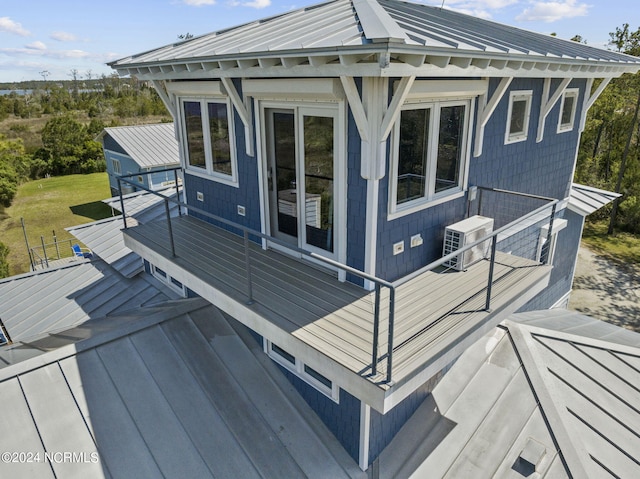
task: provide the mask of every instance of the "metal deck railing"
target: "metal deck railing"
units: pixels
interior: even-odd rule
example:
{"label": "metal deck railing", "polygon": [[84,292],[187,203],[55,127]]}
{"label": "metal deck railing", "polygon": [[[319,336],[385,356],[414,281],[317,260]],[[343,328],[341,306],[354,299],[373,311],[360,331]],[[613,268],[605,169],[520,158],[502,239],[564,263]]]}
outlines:
{"label": "metal deck railing", "polygon": [[[173,233],[169,202],[178,205],[178,214],[182,215],[184,211],[191,212],[239,232],[244,242],[244,258],[246,281],[246,303],[254,303],[252,275],[252,261],[250,241],[261,244],[265,241],[275,244],[291,252],[343,271],[369,282],[373,285],[374,302],[373,321],[373,335],[371,349],[371,375],[377,375],[379,361],[386,361],[386,383],[393,383],[393,353],[402,345],[394,345],[394,330],[396,310],[396,292],[398,288],[426,272],[438,270],[447,271],[445,264],[462,253],[486,242],[491,241],[490,265],[487,280],[485,307],[488,312],[491,308],[492,290],[494,279],[494,269],[500,236],[511,230],[518,224],[526,223],[528,219],[534,220],[548,210],[549,223],[547,245],[552,234],[553,221],[558,200],[534,195],[525,195],[512,191],[483,188],[484,191],[491,191],[514,196],[519,196],[542,201],[544,204],[521,217],[495,230],[490,234],[459,249],[395,281],[388,281],[312,252],[293,246],[278,239],[211,213],[180,200],[180,191],[178,187],[178,171],[182,169],[178,167],[160,171],[173,171],[176,179],[176,198],[164,196],[130,179],[142,175],[139,173],[117,177],[120,192],[123,182],[157,196],[164,201],[171,256],[176,257],[175,239]],[[387,350],[383,355],[379,354],[380,335],[383,309],[381,305],[383,287],[388,289],[387,330]],[[125,230],[129,228],[126,219],[125,205],[121,193],[120,200]],[[545,264],[547,256],[545,255],[538,264]],[[514,228],[519,232],[523,229]]]}

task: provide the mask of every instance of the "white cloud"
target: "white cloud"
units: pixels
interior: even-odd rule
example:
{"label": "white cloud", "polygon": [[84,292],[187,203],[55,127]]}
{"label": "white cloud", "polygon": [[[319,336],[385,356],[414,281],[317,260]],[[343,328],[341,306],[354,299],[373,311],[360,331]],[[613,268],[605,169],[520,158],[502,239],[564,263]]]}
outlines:
{"label": "white cloud", "polygon": [[22,36],[29,36],[30,32],[23,28],[21,24],[12,20],[8,17],[0,17],[0,31],[16,34]]}
{"label": "white cloud", "polygon": [[187,5],[193,6],[214,5],[216,2],[216,0],[183,0],[183,3]]}
{"label": "white cloud", "polygon": [[[461,13],[485,19],[491,19],[493,11],[499,10],[518,3],[521,0],[445,0],[444,5],[445,8]],[[429,0],[429,4],[436,6],[442,6],[443,2],[440,0]]]}
{"label": "white cloud", "polygon": [[34,42],[34,43],[27,45],[23,48],[0,48],[0,53],[12,56],[28,55],[60,59],[89,58],[93,55],[88,52],[81,50],[54,50],[48,49],[44,43],[40,42]]}
{"label": "white cloud", "polygon": [[25,45],[25,48],[32,50],[40,51],[44,51],[47,50],[47,45],[40,41],[36,41],[29,44]]}
{"label": "white cloud", "polygon": [[587,15],[588,11],[591,6],[583,3],[577,3],[577,0],[566,0],[562,2],[533,2],[531,7],[524,10],[520,15],[515,18],[519,21],[543,21],[549,23],[563,19]]}
{"label": "white cloud", "polygon": [[253,1],[245,2],[241,2],[241,5],[244,6],[259,9],[265,8],[271,5],[271,0],[251,0]]}
{"label": "white cloud", "polygon": [[62,31],[58,31],[50,34],[50,38],[57,41],[64,42],[69,42],[77,40],[77,38],[74,34]]}

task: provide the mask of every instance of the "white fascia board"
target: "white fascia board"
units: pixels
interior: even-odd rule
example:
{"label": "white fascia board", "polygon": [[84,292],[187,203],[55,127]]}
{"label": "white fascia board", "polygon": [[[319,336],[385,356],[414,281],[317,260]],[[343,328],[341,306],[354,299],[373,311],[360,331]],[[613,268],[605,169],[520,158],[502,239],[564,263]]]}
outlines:
{"label": "white fascia board", "polygon": [[327,100],[340,100],[344,99],[344,93],[340,79],[318,78],[299,78],[294,80],[270,79],[255,80],[251,79],[244,79],[242,83],[243,94],[249,96],[262,99],[290,99]]}
{"label": "white fascia board", "polygon": [[177,95],[213,96],[220,96],[225,97],[226,95],[223,89],[221,82],[217,81],[178,81],[174,82],[167,82],[166,87],[168,92]]}

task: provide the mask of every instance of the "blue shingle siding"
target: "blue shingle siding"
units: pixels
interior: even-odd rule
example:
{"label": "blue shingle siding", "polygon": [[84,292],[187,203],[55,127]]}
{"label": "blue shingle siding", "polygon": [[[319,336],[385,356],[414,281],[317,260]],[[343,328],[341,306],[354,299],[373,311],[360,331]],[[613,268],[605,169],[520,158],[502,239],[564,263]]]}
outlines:
{"label": "blue shingle siding", "polygon": [[[347,147],[347,265],[364,271],[364,256],[366,239],[367,181],[360,176],[361,160],[361,140],[353,116],[349,110],[347,125],[348,130]],[[348,277],[350,281],[362,285],[362,281],[358,278]],[[358,79],[357,84],[360,89],[361,81]]]}
{"label": "blue shingle siding", "polygon": [[[578,101],[574,127],[572,131],[558,134],[557,128],[561,105],[561,98],[555,105],[547,117],[546,121],[543,141],[537,144],[536,140],[544,81],[543,79],[514,79],[508,91],[501,100],[486,126],[484,134],[483,155],[471,158],[468,184],[499,188],[561,199],[568,196],[573,172],[573,167],[579,139],[578,125],[580,116],[585,84],[584,80],[574,80],[568,87],[579,87],[581,91]],[[533,94],[527,141],[504,145],[509,103],[509,92],[517,90],[532,90]],[[490,83],[490,92],[498,85],[499,80],[493,79]],[[551,92],[555,91],[559,82],[554,80],[551,84]]]}
{"label": "blue shingle siding", "polygon": [[360,423],[360,400],[341,389],[340,391],[339,404],[329,398],[282,366],[277,365],[286,377],[334,435],[353,459],[358,463],[359,457]]}
{"label": "blue shingle siding", "polygon": [[450,367],[446,368],[417,389],[385,415],[383,415],[372,409],[370,417],[369,463],[373,463],[378,456],[391,441],[397,433],[410,418],[435,387],[443,376],[445,371]]}
{"label": "blue shingle siding", "polygon": [[113,151],[125,155],[129,155],[120,145],[120,144],[107,133],[106,133],[103,138],[104,149]]}
{"label": "blue shingle siding", "polygon": [[[112,160],[115,159],[119,161],[121,166],[121,175],[135,174],[139,173],[140,169],[137,163],[130,157],[125,154],[117,154],[105,149],[104,153],[106,161],[106,165],[109,178],[110,187],[117,191],[118,187],[117,175],[114,173]],[[144,174],[142,185],[148,186],[148,179]],[[138,179],[135,177],[130,179],[131,181],[138,182]],[[123,187],[127,186],[125,183]]]}
{"label": "blue shingle siding", "polygon": [[556,248],[549,285],[543,291],[521,308],[519,312],[546,309],[550,308],[566,294],[571,291],[574,270],[582,233],[584,218],[580,215],[566,209],[559,215],[568,221],[566,228],[558,232]]}
{"label": "blue shingle siding", "polygon": [[[444,235],[444,226],[459,221],[465,217],[466,211],[466,199],[462,198],[429,208],[414,214],[387,221],[388,187],[388,176],[380,182],[379,204],[380,218],[378,233],[377,256],[377,276],[391,281],[410,273],[442,256],[442,246]],[[410,248],[410,237],[420,233],[424,241],[422,245],[414,248]],[[404,240],[404,253],[393,256],[393,244]]]}

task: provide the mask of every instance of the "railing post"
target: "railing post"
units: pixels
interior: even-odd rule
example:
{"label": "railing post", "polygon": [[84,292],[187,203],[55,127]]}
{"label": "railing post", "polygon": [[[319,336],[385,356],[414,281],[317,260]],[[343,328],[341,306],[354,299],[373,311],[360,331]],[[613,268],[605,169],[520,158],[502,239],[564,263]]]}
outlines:
{"label": "railing post", "polygon": [[49,268],[48,258],[46,252],[45,244],[43,236],[41,234],[41,241],[45,263],[47,268]]}
{"label": "railing post", "polygon": [[251,273],[250,253],[249,244],[249,237],[248,230],[244,229],[244,238],[245,260],[245,266],[247,278],[247,291],[248,299],[247,304],[253,304],[252,282]]}
{"label": "railing post", "polygon": [[546,265],[549,261],[550,252],[551,246],[552,231],[553,225],[556,209],[556,204],[554,203],[552,207],[547,235],[546,242],[543,248],[547,252],[543,251],[543,259],[542,263]]}
{"label": "railing post", "polygon": [[497,241],[497,234],[492,237],[491,253],[489,273],[486,300],[485,309],[488,313],[491,311],[490,307],[491,299],[492,287],[494,272],[495,261]]}
{"label": "railing post", "polygon": [[165,206],[165,210],[167,219],[168,231],[172,256],[172,257],[176,257],[174,240],[171,219],[169,203],[168,197],[164,199]]}
{"label": "railing post", "polygon": [[117,177],[118,191],[119,191],[120,201],[121,211],[124,224],[124,229],[127,229],[128,227],[126,219],[125,209],[122,190],[122,183],[120,177]]}
{"label": "railing post", "polygon": [[379,328],[380,306],[380,296],[381,288],[379,283],[375,283],[374,313],[373,337],[372,356],[372,376],[376,375],[377,371],[379,335]]}
{"label": "railing post", "polygon": [[177,169],[174,169],[174,176],[176,192],[176,198],[178,202],[178,215],[180,216],[182,215],[180,201],[180,194],[178,182],[178,176]]}
{"label": "railing post", "polygon": [[389,298],[389,313],[388,336],[387,368],[387,375],[386,382],[391,385],[392,381],[392,370],[393,348],[394,327],[395,305],[395,287],[391,287],[389,290],[390,297]]}
{"label": "railing post", "polygon": [[56,233],[55,235],[55,230],[53,230],[53,238],[57,256],[58,261],[60,258],[60,254]]}

